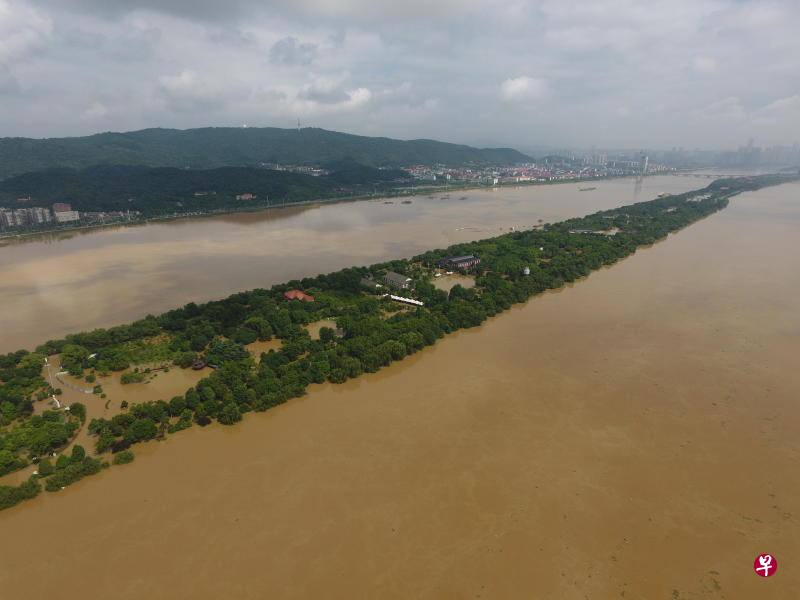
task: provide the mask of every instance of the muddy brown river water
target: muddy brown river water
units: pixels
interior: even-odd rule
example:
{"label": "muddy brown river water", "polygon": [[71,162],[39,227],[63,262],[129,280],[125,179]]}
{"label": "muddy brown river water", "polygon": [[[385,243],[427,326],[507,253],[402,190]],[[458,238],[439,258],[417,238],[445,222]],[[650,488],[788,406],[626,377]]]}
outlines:
{"label": "muddy brown river water", "polygon": [[[231,427],[196,428],[137,449],[137,461],[0,513],[0,598],[117,598],[568,599],[792,599],[800,588],[800,477],[800,309],[800,183],[737,196],[729,208],[565,289],[538,297],[475,329],[454,334],[402,363],[340,386],[313,386],[310,395]],[[780,566],[776,575],[766,580],[753,573],[753,560],[761,553],[773,553]],[[357,248],[390,251],[374,237]],[[407,241],[419,235],[409,227]]]}
{"label": "muddy brown river water", "polygon": [[0,245],[0,353],[35,347],[39,343],[71,332],[123,323],[191,302],[222,298],[234,292],[281,283],[288,280],[414,254],[458,242],[494,236],[513,227],[530,227],[540,222],[559,220],[654,197],[660,193],[676,193],[708,185],[709,179],[659,176],[638,181],[624,179],[599,182],[593,192],[579,192],[580,184],[460,191],[412,198],[412,204],[386,204],[381,200],[281,209],[252,213],[179,220],[151,225],[42,236]]}

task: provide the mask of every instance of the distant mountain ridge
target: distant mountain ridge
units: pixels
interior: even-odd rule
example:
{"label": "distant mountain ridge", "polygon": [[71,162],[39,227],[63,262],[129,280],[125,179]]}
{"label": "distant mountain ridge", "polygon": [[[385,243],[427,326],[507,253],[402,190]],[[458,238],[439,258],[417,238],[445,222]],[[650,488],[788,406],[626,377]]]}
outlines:
{"label": "distant mountain ridge", "polygon": [[364,165],[376,167],[398,167],[416,164],[477,165],[508,164],[530,161],[529,156],[510,148],[479,148],[425,139],[405,141],[382,137],[368,137],[313,128],[291,129],[269,128],[216,128],[182,130],[157,128],[121,133],[107,132],[84,137],[38,139],[26,138],[0,138],[0,179],[34,171],[53,168],[84,168],[99,164],[132,165],[205,169],[232,166],[252,166],[267,163],[296,164],[320,164],[349,159]]}

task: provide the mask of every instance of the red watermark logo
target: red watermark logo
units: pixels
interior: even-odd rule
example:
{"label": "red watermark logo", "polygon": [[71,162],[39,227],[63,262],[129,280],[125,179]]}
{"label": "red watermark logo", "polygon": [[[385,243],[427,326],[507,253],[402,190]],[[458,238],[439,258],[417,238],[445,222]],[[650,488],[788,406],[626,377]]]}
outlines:
{"label": "red watermark logo", "polygon": [[777,561],[771,554],[763,554],[758,556],[754,562],[755,573],[762,577],[769,577],[773,575],[777,569]]}

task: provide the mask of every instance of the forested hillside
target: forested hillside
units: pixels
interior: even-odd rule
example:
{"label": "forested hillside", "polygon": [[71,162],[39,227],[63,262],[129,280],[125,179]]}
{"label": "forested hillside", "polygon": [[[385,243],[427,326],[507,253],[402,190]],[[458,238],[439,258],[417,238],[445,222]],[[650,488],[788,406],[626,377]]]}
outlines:
{"label": "forested hillside", "polygon": [[[79,170],[67,168],[49,169],[16,176],[0,182],[0,206],[22,206],[16,199],[30,197],[30,205],[46,206],[56,202],[69,202],[78,211],[114,211],[135,210],[147,215],[238,208],[256,205],[287,203],[357,194],[362,191],[372,191],[407,176],[404,171],[369,167],[349,161],[340,161],[329,175],[316,177],[304,174],[247,167],[227,167],[203,170],[183,169],[168,167],[153,168],[140,166],[102,165]],[[256,198],[237,200],[236,195],[253,194]]]}
{"label": "forested hillside", "polygon": [[530,158],[512,148],[482,149],[430,140],[404,141],[381,137],[366,137],[314,128],[292,129],[266,128],[203,128],[190,130],[152,129],[123,133],[103,133],[85,137],[41,139],[19,138],[0,138],[0,179],[37,170],[62,167],[83,168],[99,164],[145,165],[155,167],[186,167],[207,169],[225,166],[250,166],[271,163],[315,165],[349,158],[359,163],[371,166],[398,166],[440,163],[450,165],[481,164],[507,164],[526,161]]}

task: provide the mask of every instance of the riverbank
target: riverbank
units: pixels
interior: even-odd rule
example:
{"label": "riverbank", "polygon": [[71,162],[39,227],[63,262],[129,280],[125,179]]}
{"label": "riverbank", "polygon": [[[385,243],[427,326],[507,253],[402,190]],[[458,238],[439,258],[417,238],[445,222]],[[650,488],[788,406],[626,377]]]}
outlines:
{"label": "riverbank", "polygon": [[[45,385],[39,395],[49,396],[54,393],[37,372],[44,357],[61,353],[62,366],[78,377],[88,368],[87,380],[132,367],[135,348],[168,356],[185,367],[199,361],[219,368],[182,395],[167,401],[148,401],[131,406],[131,413],[91,420],[89,432],[97,437],[97,452],[127,450],[131,445],[184,430],[194,422],[204,426],[215,420],[228,426],[242,419],[244,413],[267,410],[304,394],[311,383],[341,383],[386,366],[431,345],[447,333],[476,326],[493,316],[548,289],[557,289],[604,266],[609,265],[658,240],[726,207],[731,195],[789,181],[788,177],[769,176],[718,181],[706,188],[678,196],[669,196],[560,223],[541,230],[518,232],[385,264],[349,269],[282,286],[239,293],[221,302],[189,306],[114,329],[80,333],[42,345],[35,354],[17,353],[3,357],[7,396],[16,403],[4,407],[4,417],[12,422],[9,440],[17,433],[32,436],[47,423],[25,417],[28,397]],[[477,256],[475,288],[456,287],[448,294],[430,285],[444,257],[457,253]],[[381,277],[391,267],[406,275],[406,295],[414,298],[418,309],[386,316],[386,311],[395,312],[386,296],[357,282]],[[284,340],[280,351],[263,355],[257,370],[243,344],[269,339],[274,335]],[[301,325],[332,319],[341,331],[340,340],[330,329],[316,341]],[[298,284],[313,294],[287,305],[284,291]],[[15,443],[9,451],[28,450],[17,459],[36,462],[43,451]],[[14,505],[15,488],[3,488],[5,507]],[[26,498],[39,477],[59,477],[58,471],[33,477],[26,485]],[[609,228],[617,230],[614,236],[604,235]]]}
{"label": "riverbank", "polygon": [[[800,553],[800,484],[795,476],[800,415],[797,398],[800,318],[794,300],[800,292],[798,184],[739,195],[727,209],[562,291],[547,293],[472,330],[454,334],[411,358],[347,384],[315,386],[307,396],[234,426],[189,430],[178,438],[142,446],[133,465],[109,470],[55,498],[43,496],[0,515],[0,529],[13,543],[0,546],[0,587],[13,598],[84,597],[85,569],[93,568],[92,594],[123,599],[248,598],[254,593],[291,600],[311,598],[566,598],[790,598],[800,584],[796,570],[784,568],[767,580],[752,574],[753,558],[768,550],[782,565]],[[41,551],[59,541],[58,560],[42,572]]]}
{"label": "riverbank", "polygon": [[0,232],[0,248],[4,241],[34,239],[39,236],[63,233],[82,232],[122,227],[142,226],[149,224],[165,223],[184,219],[255,213],[273,210],[282,210],[294,207],[309,207],[365,201],[377,201],[407,196],[447,193],[454,191],[485,190],[497,190],[511,187],[556,185],[561,184],[604,181],[619,179],[628,179],[633,176],[616,176],[614,177],[599,177],[549,181],[526,181],[509,184],[492,185],[468,183],[461,184],[457,183],[440,186],[426,186],[403,188],[395,193],[387,193],[330,198],[322,198],[311,200],[285,203],[278,205],[263,205],[246,208],[187,213],[148,217],[133,221],[128,220],[115,223],[101,223],[41,230],[19,233]]}
{"label": "riverbank", "polygon": [[219,299],[239,290],[266,287],[295,278],[311,277],[353,265],[413,256],[432,247],[443,247],[570,218],[653,198],[663,193],[679,194],[698,186],[694,178],[655,176],[642,180],[620,179],[597,182],[595,192],[580,192],[581,183],[465,191],[442,195],[410,197],[412,205],[395,200],[390,205],[381,200],[300,207],[193,219],[189,218],[138,226],[45,235],[17,242],[7,242],[0,254],[0,354],[24,347],[30,349],[52,337],[83,330],[125,323],[181,305]]}

